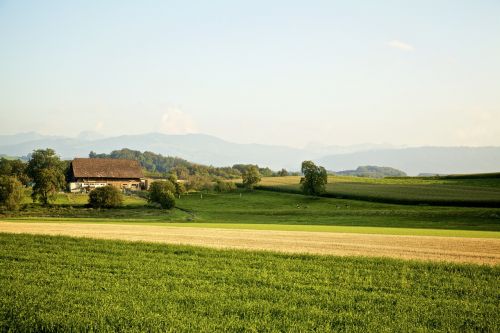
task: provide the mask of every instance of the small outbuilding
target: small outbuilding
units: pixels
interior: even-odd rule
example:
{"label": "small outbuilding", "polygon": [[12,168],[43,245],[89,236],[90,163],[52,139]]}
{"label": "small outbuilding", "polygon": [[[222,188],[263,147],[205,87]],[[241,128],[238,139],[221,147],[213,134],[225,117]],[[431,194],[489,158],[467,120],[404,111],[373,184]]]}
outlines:
{"label": "small outbuilding", "polygon": [[95,188],[108,185],[112,185],[122,189],[139,190],[144,188],[144,175],[141,167],[138,161],[133,160],[121,159],[82,158],[76,158],[71,162],[70,173],[71,180],[69,184],[71,192],[87,192]]}

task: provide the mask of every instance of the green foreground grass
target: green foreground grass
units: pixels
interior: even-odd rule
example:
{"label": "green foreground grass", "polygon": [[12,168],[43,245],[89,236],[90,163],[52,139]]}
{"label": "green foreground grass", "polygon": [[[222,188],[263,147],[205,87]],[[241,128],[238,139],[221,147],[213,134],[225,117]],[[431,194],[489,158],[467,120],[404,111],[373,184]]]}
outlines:
{"label": "green foreground grass", "polygon": [[217,331],[357,331],[361,332],[418,331],[465,331],[498,332],[500,328],[498,313],[500,305],[500,267],[376,259],[282,254],[207,249],[193,247],[42,236],[0,234],[0,331],[172,331],[210,332]]}

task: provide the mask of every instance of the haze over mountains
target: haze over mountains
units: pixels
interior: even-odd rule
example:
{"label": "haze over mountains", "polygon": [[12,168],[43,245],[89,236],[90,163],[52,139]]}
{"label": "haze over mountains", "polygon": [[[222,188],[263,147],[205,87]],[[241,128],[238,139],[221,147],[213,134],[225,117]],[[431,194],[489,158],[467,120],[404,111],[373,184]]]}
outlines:
{"label": "haze over mountains", "polygon": [[318,144],[309,144],[304,149],[273,145],[232,143],[210,135],[200,134],[171,135],[155,133],[106,137],[94,132],[83,132],[76,138],[43,135],[33,132],[11,135],[0,135],[0,154],[12,156],[26,156],[35,149],[44,148],[53,148],[62,158],[85,157],[92,151],[99,153],[108,153],[115,149],[127,148],[143,151],[150,151],[165,155],[181,157],[193,162],[217,166],[226,166],[238,163],[254,163],[276,169],[298,170],[302,161],[308,159],[314,160],[329,170],[336,171],[356,168],[361,165],[388,166],[402,170],[411,175],[422,173],[437,173],[441,174],[462,173],[500,172],[500,147],[401,147],[389,145],[326,146]]}

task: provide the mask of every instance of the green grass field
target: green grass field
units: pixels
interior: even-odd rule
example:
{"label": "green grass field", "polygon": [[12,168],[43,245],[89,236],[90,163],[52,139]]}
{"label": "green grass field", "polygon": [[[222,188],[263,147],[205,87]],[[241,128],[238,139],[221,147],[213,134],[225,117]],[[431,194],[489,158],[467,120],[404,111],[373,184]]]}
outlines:
{"label": "green grass field", "polygon": [[64,331],[190,331],[195,332],[206,331],[360,331],[377,332],[400,331],[465,331],[498,332],[500,328],[498,313],[500,305],[500,267],[428,263],[398,260],[280,254],[213,250],[203,248],[42,236],[0,234],[0,331]]}
{"label": "green grass field", "polygon": [[204,195],[202,200],[197,195],[187,196],[178,201],[178,206],[194,213],[195,221],[204,222],[257,224],[318,225],[421,228],[500,231],[500,209],[492,208],[468,208],[392,205],[359,201],[327,198],[312,198],[301,195],[266,191],[249,192],[236,193]]}
{"label": "green grass field", "polygon": [[[358,177],[336,176],[329,176],[326,196],[341,198],[390,203],[415,205],[420,204],[447,206],[467,206],[490,207],[500,207],[500,178],[474,178],[470,179],[454,178],[387,178],[379,179]],[[263,189],[287,192],[300,192],[300,176],[288,176],[286,177],[264,177],[257,188]]]}
{"label": "green grass field", "polygon": [[[54,204],[58,206],[82,206],[88,203],[88,194],[84,193],[59,193]],[[127,207],[131,207],[144,206],[145,200],[137,196],[125,195],[123,204]],[[26,194],[22,202],[27,205],[31,205],[33,201],[30,196],[31,192],[28,188]]]}
{"label": "green grass field", "polygon": [[145,200],[137,197],[127,197],[125,207],[118,209],[97,209],[85,208],[86,196],[65,194],[60,196],[56,204],[48,208],[37,205],[29,205],[19,212],[0,215],[1,219],[53,220],[125,223],[123,222],[144,223],[190,223],[256,229],[268,228],[278,230],[295,227],[301,230],[313,229],[325,231],[339,230],[349,230],[353,232],[373,232],[379,227],[381,233],[406,234],[428,234],[443,235],[442,230],[456,231],[448,235],[466,235],[462,231],[500,231],[500,208],[450,207],[399,205],[330,198],[313,198],[295,194],[266,191],[237,191],[223,194],[198,194],[184,195],[177,203],[178,209],[168,211],[146,206]]}

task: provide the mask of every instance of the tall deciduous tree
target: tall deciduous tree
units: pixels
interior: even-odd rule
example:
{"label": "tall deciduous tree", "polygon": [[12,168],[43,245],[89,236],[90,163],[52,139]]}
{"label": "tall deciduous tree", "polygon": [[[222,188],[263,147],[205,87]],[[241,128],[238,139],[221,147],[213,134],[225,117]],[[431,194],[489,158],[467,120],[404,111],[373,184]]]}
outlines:
{"label": "tall deciduous tree", "polygon": [[301,184],[302,190],[305,194],[317,196],[325,192],[325,186],[327,183],[327,173],[324,167],[320,166],[316,166],[312,161],[303,161],[302,164],[301,170],[304,176],[301,180]]}
{"label": "tall deciduous tree", "polygon": [[242,176],[243,180],[243,184],[246,188],[251,189],[261,180],[261,176],[257,167],[252,165],[253,166],[249,166],[243,173]]}
{"label": "tall deciduous tree", "polygon": [[288,176],[289,174],[287,170],[283,168],[281,170],[277,172],[277,176],[284,177],[284,176]]}
{"label": "tall deciduous tree", "polygon": [[32,178],[34,183],[32,195],[33,201],[38,201],[44,204],[48,204],[49,200],[54,200],[56,193],[60,190],[64,189],[65,185],[64,164],[52,149],[47,149],[43,150],[35,150],[31,156],[27,168],[27,174]]}

